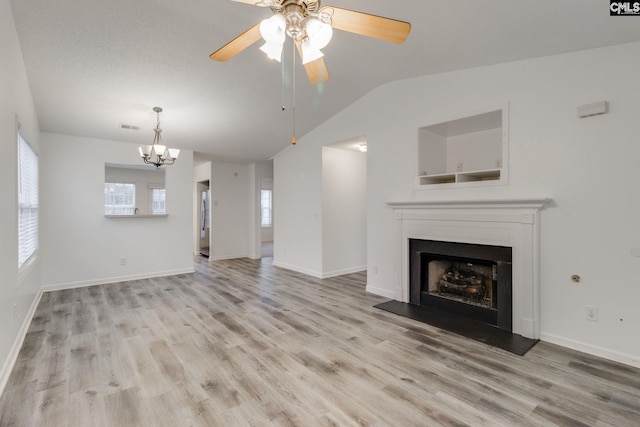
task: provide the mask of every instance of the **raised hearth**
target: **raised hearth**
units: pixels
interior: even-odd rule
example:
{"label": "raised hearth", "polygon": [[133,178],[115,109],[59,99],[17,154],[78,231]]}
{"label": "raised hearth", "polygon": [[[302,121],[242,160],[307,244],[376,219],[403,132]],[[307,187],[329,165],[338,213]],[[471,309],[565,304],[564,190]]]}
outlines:
{"label": "raised hearth", "polygon": [[397,221],[397,252],[399,269],[395,300],[402,302],[411,303],[410,268],[410,239],[419,240],[462,243],[476,245],[486,245],[510,248],[512,252],[512,287],[511,292],[512,332],[533,339],[538,339],[540,334],[539,261],[539,212],[549,199],[512,199],[510,200],[470,200],[427,202],[395,202],[387,204],[394,210],[394,217]]}

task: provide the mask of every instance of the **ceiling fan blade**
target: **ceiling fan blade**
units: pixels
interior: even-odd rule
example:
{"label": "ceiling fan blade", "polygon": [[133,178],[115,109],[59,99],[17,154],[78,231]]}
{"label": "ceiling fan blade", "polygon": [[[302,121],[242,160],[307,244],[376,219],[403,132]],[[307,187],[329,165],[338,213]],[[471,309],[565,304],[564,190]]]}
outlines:
{"label": "ceiling fan blade", "polygon": [[399,44],[403,42],[407,37],[410,31],[411,27],[410,23],[360,12],[331,6],[321,8],[321,12],[325,10],[330,13],[329,9],[333,10],[331,21],[333,28]]}
{"label": "ceiling fan blade", "polygon": [[304,64],[305,69],[310,82],[314,85],[324,82],[329,80],[329,74],[323,58],[322,57],[314,61]]}
{"label": "ceiling fan blade", "polygon": [[264,7],[268,7],[273,2],[269,0],[265,1],[257,0],[232,0],[232,1],[249,4]]}
{"label": "ceiling fan blade", "polygon": [[[314,61],[303,64],[308,77],[311,84],[315,85],[319,83],[324,82],[329,80],[329,74],[323,58],[322,56]],[[295,42],[300,58],[302,58],[302,50],[300,41]]]}
{"label": "ceiling fan blade", "polygon": [[214,60],[223,62],[230,59],[261,39],[261,36],[259,28],[260,24],[258,23],[211,54],[210,58]]}

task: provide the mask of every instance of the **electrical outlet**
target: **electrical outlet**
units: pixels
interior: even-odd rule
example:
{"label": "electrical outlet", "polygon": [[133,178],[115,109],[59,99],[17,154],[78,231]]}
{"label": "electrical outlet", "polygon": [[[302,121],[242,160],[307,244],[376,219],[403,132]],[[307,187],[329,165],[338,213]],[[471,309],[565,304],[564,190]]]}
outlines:
{"label": "electrical outlet", "polygon": [[594,306],[585,306],[585,308],[586,320],[593,321],[598,321],[598,308]]}
{"label": "electrical outlet", "polygon": [[123,257],[123,258],[120,259],[120,265],[122,265],[123,266],[127,264],[127,259]]}

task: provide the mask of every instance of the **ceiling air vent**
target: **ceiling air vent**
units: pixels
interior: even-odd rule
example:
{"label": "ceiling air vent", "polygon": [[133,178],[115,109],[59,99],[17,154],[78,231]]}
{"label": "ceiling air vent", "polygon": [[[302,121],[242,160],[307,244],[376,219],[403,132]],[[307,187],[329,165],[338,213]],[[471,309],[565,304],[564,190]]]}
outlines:
{"label": "ceiling air vent", "polygon": [[122,124],[119,126],[123,129],[132,130],[136,131],[140,129],[139,126],[132,125],[126,124]]}

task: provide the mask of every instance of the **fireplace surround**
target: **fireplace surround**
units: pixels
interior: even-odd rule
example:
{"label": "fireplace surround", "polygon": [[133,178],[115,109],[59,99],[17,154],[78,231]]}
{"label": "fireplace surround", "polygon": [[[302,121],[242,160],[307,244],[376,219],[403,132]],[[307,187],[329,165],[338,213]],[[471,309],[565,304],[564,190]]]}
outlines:
{"label": "fireplace surround", "polygon": [[386,204],[393,209],[396,225],[396,251],[398,269],[395,293],[395,300],[407,303],[411,303],[410,240],[419,240],[462,243],[474,245],[487,245],[511,248],[512,256],[512,288],[511,292],[512,332],[533,339],[539,339],[540,331],[539,237],[540,210],[551,201],[545,198],[532,199],[429,201],[392,202]]}

